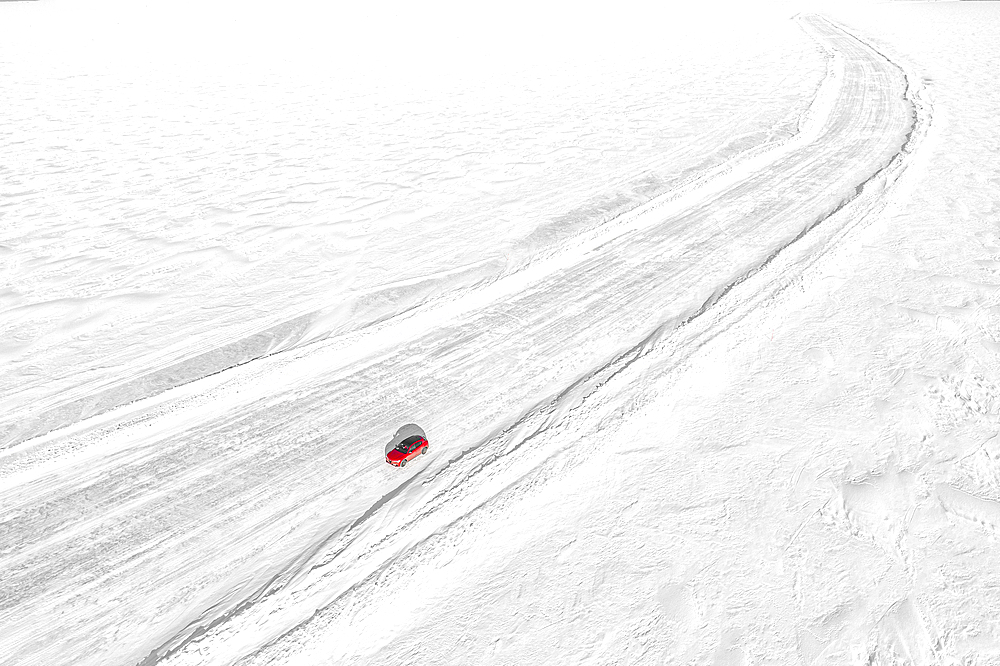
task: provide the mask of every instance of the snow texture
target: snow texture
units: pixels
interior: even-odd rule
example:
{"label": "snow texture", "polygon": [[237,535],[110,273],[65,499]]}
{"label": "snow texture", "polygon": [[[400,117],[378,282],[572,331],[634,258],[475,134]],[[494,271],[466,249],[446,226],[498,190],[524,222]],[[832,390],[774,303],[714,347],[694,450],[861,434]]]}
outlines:
{"label": "snow texture", "polygon": [[[945,2],[622,7],[508,5],[501,11],[446,4],[365,7],[88,3],[46,1],[0,5],[0,402],[0,664],[226,664],[1000,664],[1000,183],[996,46],[1000,41],[1000,4]],[[385,451],[413,432],[427,435],[431,450],[402,469],[384,464]]]}

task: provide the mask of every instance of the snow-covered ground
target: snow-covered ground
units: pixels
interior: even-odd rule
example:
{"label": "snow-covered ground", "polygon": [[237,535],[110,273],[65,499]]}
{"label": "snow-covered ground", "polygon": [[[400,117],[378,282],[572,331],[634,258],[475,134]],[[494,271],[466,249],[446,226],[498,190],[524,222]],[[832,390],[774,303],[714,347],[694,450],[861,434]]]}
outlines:
{"label": "snow-covered ground", "polygon": [[[228,40],[253,60],[243,65],[217,46],[182,55],[165,43],[131,57],[89,52],[91,42],[108,38],[108,10],[92,16],[78,8],[59,4],[4,6],[31,29],[6,21],[4,42],[27,37],[29,44],[2,49],[6,105],[3,245],[11,263],[5,274],[1,390],[8,399],[0,423],[0,441],[10,444],[244,361],[369,324],[422,303],[515,270],[573,237],[756,146],[788,137],[823,72],[793,25],[769,31],[767,44],[756,33],[732,29],[711,40],[668,29],[655,48],[581,43],[559,53],[459,68],[428,55],[409,58],[423,40],[388,51],[405,61],[353,65],[336,39],[303,53],[257,54],[267,30]],[[171,12],[131,20],[127,34],[139,33],[156,18],[187,26]],[[56,20],[70,29],[35,43]],[[323,17],[327,26],[340,24],[337,13]],[[63,55],[82,52],[82,63]]]}
{"label": "snow-covered ground", "polygon": [[[0,628],[0,664],[636,663],[1000,664],[1000,362],[1000,148],[996,45],[1000,43],[1000,4],[984,2],[623,7],[517,5],[475,13],[460,5],[377,5],[361,10],[46,2],[0,4],[0,189]],[[411,422],[426,430],[432,452],[401,471],[382,462],[397,429]]]}

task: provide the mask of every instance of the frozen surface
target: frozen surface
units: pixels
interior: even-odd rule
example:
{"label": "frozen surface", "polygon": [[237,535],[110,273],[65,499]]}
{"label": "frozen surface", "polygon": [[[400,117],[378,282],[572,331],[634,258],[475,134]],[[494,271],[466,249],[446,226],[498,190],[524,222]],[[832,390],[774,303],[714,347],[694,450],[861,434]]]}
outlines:
{"label": "frozen surface", "polygon": [[[271,13],[263,7],[200,16],[133,6],[12,3],[0,7],[0,78],[9,94],[3,140],[0,426],[0,651],[11,664],[641,663],[986,664],[1000,660],[997,531],[1000,527],[998,207],[996,43],[1000,43],[1000,12],[996,3],[909,3],[835,8],[824,17],[784,4],[718,12],[597,15],[555,11],[454,17],[458,7],[435,6],[436,15]],[[397,428],[411,422],[427,432],[432,454],[400,471],[381,459]]]}
{"label": "frozen surface", "polygon": [[[0,433],[7,445],[238,363],[372,323],[432,299],[515,270],[564,241],[692,178],[742,151],[789,137],[823,74],[807,40],[787,21],[761,36],[723,25],[722,34],[692,37],[684,30],[665,30],[655,47],[636,52],[617,39],[600,47],[618,57],[599,60],[585,45],[575,44],[560,58],[491,63],[472,71],[395,51],[407,64],[344,68],[344,47],[323,46],[268,63],[174,63],[174,51],[138,50],[150,63],[117,58],[54,59],[37,44],[0,48],[6,105],[0,148],[5,155],[0,251],[5,252],[0,391],[6,398]],[[22,9],[18,17],[37,33],[74,10],[60,4]],[[105,33],[98,20],[80,11],[86,29],[64,37],[87,43]],[[14,39],[25,30],[12,20],[1,29]]]}

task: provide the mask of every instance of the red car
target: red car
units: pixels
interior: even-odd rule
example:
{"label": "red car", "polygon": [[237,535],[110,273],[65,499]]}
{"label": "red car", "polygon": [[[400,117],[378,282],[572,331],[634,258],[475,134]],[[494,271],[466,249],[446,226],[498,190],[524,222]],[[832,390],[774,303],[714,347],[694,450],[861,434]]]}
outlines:
{"label": "red car", "polygon": [[426,454],[428,447],[428,441],[423,437],[419,435],[414,435],[405,439],[397,445],[394,449],[390,450],[386,456],[386,460],[389,464],[400,467],[404,467],[408,461],[418,455]]}

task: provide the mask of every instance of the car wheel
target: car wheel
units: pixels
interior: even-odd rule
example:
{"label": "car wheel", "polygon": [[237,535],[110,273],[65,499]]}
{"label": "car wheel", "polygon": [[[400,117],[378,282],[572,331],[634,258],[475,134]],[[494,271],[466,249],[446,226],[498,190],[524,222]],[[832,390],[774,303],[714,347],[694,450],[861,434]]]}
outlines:
{"label": "car wheel", "polygon": [[407,461],[408,460],[404,459],[400,461],[400,467],[404,467],[406,465]]}
{"label": "car wheel", "polygon": [[421,453],[422,455],[427,453],[428,447],[426,446],[422,449]]}

